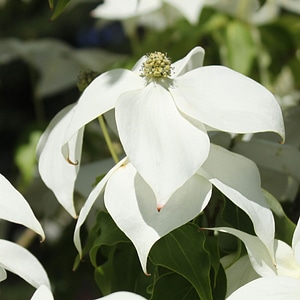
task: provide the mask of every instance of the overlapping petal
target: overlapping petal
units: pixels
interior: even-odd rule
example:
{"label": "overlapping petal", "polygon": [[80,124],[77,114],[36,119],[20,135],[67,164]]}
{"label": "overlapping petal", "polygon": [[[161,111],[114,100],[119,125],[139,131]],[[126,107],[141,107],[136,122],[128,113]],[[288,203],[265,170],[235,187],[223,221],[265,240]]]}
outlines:
{"label": "overlapping petal", "polygon": [[171,74],[171,78],[174,78],[182,75],[189,71],[190,71],[197,68],[202,67],[204,58],[205,50],[201,47],[195,47],[184,57],[182,59],[178,60],[172,64],[173,68],[173,73]]}
{"label": "overlapping petal", "polygon": [[[88,123],[112,108],[114,108],[116,101],[121,94],[128,91],[139,89],[144,87],[144,80],[135,73],[125,69],[116,69],[107,72],[95,78],[82,94],[74,109],[73,115],[66,130],[63,142],[64,147],[68,148],[67,144],[77,132],[81,129]],[[69,151],[65,151],[66,159]]]}
{"label": "overlapping petal", "polygon": [[[24,198],[11,184],[4,176],[0,174],[0,218],[8,221],[16,223],[21,224],[31,229],[40,235],[44,240],[45,235],[43,230],[39,222],[36,218],[31,209],[28,203]],[[1,260],[1,254],[0,257]]]}
{"label": "overlapping petal", "polygon": [[1,252],[0,261],[0,265],[7,270],[12,272],[16,274],[22,278],[34,287],[37,288],[42,285],[44,285],[50,289],[50,283],[47,275],[43,267],[37,259],[26,249],[12,242],[5,240],[0,239],[0,254]]}
{"label": "overlapping petal", "polygon": [[170,95],[166,89],[159,84],[151,83],[143,89],[125,93],[120,96],[116,104],[116,120],[119,131],[119,135],[123,146],[130,161],[153,190],[160,204],[164,204],[176,189],[184,184],[196,172],[207,157],[209,150],[209,140],[204,127],[201,129],[197,128],[180,115]]}
{"label": "overlapping petal", "polygon": [[293,278],[287,277],[277,276],[279,277],[272,277],[260,278],[250,282],[237,290],[228,297],[227,300],[241,300],[239,299],[248,300],[280,300],[285,299],[294,300],[298,300],[300,296],[300,281]]}
{"label": "overlapping petal", "polygon": [[61,205],[74,217],[76,216],[73,200],[73,194],[75,182],[79,169],[82,145],[83,129],[79,128],[67,143],[68,146],[65,154],[67,161],[64,157],[61,148],[66,130],[70,123],[74,109],[74,105],[70,105],[63,109],[54,117],[41,137],[37,148],[38,164],[39,172],[43,181],[54,193]]}
{"label": "overlapping petal", "polygon": [[173,88],[169,89],[174,99],[176,104],[181,111],[191,117],[219,130],[236,133],[249,133],[268,131],[272,131],[278,133],[284,140],[284,126],[280,107],[275,98],[268,90],[258,83],[251,79],[241,74],[223,66],[208,66],[195,69],[180,76],[174,79]]}
{"label": "overlapping petal", "polygon": [[260,185],[260,176],[256,165],[250,160],[240,155],[231,152],[221,147],[211,144],[211,148],[209,156],[198,173],[203,175],[236,205],[242,209],[251,219],[253,223],[255,232],[267,248],[272,258],[274,255],[274,236],[275,228],[273,215],[262,193]]}
{"label": "overlapping petal", "polygon": [[124,158],[109,171],[105,176],[96,186],[90,194],[88,198],[83,206],[80,211],[76,225],[74,232],[73,240],[76,247],[80,255],[82,254],[82,249],[80,237],[80,231],[81,227],[89,213],[93,205],[103,190],[108,180],[111,176],[120,166],[126,162],[127,158]]}
{"label": "overlapping petal", "polygon": [[262,242],[262,241],[255,236],[246,233],[239,230],[233,228],[223,227],[219,227],[210,229],[221,232],[229,233],[239,238],[245,245],[252,265],[255,270],[260,276],[265,277],[272,277],[277,275],[275,264],[268,250]]}
{"label": "overlapping petal", "polygon": [[141,177],[130,162],[116,170],[107,183],[104,196],[105,205],[108,211],[118,226],[131,240],[135,246],[144,272],[147,273],[147,258],[150,250],[154,243],[162,237],[174,229],[186,223],[198,215],[206,206],[211,196],[211,184],[205,179],[199,175],[195,175],[189,180],[178,190],[173,195],[163,207],[158,206],[153,192],[146,182]]}

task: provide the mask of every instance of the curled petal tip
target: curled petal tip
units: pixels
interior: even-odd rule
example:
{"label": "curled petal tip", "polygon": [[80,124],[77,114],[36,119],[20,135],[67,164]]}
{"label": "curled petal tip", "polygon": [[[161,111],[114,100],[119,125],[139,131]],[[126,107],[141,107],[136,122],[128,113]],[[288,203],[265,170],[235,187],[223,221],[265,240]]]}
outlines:
{"label": "curled petal tip", "polygon": [[67,161],[67,162],[75,166],[79,164],[79,162],[77,159],[74,163],[68,156]]}

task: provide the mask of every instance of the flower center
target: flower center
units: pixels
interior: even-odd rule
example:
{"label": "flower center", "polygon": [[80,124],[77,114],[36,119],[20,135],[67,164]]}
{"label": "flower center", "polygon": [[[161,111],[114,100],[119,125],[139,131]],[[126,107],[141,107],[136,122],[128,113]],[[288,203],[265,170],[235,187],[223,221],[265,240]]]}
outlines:
{"label": "flower center", "polygon": [[142,68],[142,76],[150,77],[155,78],[165,78],[171,75],[171,70],[172,70],[170,57],[169,59],[164,52],[154,52],[146,54],[146,61],[143,63]]}

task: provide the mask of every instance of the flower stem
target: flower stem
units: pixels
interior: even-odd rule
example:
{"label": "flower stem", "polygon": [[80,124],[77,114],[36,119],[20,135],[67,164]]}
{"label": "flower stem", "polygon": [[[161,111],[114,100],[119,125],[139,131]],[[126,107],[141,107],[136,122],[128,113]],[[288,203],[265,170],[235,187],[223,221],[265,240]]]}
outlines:
{"label": "flower stem", "polygon": [[114,149],[112,142],[108,133],[107,128],[103,117],[102,115],[98,117],[98,120],[101,128],[107,145],[111,155],[115,163],[118,163],[119,161],[119,159]]}

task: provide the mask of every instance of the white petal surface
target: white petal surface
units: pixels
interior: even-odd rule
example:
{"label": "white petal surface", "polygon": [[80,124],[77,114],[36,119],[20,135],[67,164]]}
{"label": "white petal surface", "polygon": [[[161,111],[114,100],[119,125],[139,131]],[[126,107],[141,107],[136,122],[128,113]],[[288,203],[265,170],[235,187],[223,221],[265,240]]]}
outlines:
{"label": "white petal surface", "polygon": [[50,285],[48,277],[43,267],[37,259],[26,249],[12,242],[0,239],[0,254],[1,252],[0,261],[0,265],[7,270],[16,274],[22,278],[34,287],[37,288],[41,285],[45,285],[50,289]]}
{"label": "white petal surface", "polygon": [[[45,237],[44,232],[39,222],[36,218],[31,209],[28,203],[25,199],[11,184],[4,176],[0,174],[0,218],[8,221],[16,223],[21,224],[31,229],[40,235],[44,239]],[[1,260],[1,254],[0,257]]]}
{"label": "white petal surface", "polygon": [[299,217],[297,225],[294,232],[292,242],[292,247],[294,254],[294,256],[299,266],[300,266],[300,219]]}
{"label": "white petal surface", "polygon": [[151,189],[141,177],[130,163],[128,163],[117,170],[111,177],[107,183],[104,198],[105,204],[108,211],[118,226],[129,238],[135,246],[144,272],[147,273],[146,263],[149,252],[154,243],[162,237],[174,229],[186,223],[198,215],[206,206],[211,196],[211,184],[201,176],[195,175],[189,180],[168,200],[167,204],[158,211],[158,208],[155,197]]}
{"label": "white petal surface", "polygon": [[174,68],[172,73],[173,73],[171,77],[174,78],[182,75],[189,71],[190,71],[197,68],[202,67],[204,58],[205,50],[201,47],[195,47],[183,58],[173,63],[172,65]]}
{"label": "white petal surface", "polygon": [[140,295],[129,292],[123,291],[119,291],[121,292],[116,292],[111,294],[104,297],[95,299],[95,300],[99,300],[103,299],[108,300],[144,300],[142,299],[147,300],[141,296]]}
{"label": "white petal surface", "polygon": [[7,278],[7,274],[5,270],[5,269],[0,266],[0,282],[5,280]]}
{"label": "white petal surface", "polygon": [[73,115],[65,133],[64,144],[68,142],[73,136],[77,132],[88,123],[112,108],[114,108],[116,101],[121,94],[128,91],[140,89],[144,87],[144,79],[129,70],[123,69],[115,69],[102,74],[93,80],[89,86],[85,89],[75,107]]}
{"label": "white petal surface", "polygon": [[256,165],[250,160],[240,155],[231,152],[221,147],[211,144],[211,148],[209,156],[199,171],[205,177],[237,206],[240,208],[249,216],[253,223],[255,232],[269,250],[271,256],[273,257],[274,237],[275,227],[272,213],[262,193],[260,183],[260,176]]}
{"label": "white petal surface", "polygon": [[151,12],[159,8],[160,8],[162,0],[150,0],[152,1],[144,0],[105,0],[103,4],[102,4],[97,7],[92,12],[92,16],[94,17],[112,20],[121,20],[130,18]]}
{"label": "white petal surface", "polygon": [[73,201],[73,194],[75,182],[79,169],[81,153],[83,133],[83,129],[80,129],[70,140],[68,144],[68,152],[67,157],[73,164],[67,161],[64,157],[62,153],[61,147],[66,130],[69,125],[73,113],[74,105],[70,105],[63,109],[54,117],[41,137],[37,148],[38,164],[38,168],[42,179],[49,189],[53,191],[57,199],[60,203],[68,212],[71,216],[76,217],[76,214]]}
{"label": "white petal surface", "polygon": [[236,133],[249,133],[269,131],[277,132],[284,140],[284,126],[280,107],[275,98],[268,90],[258,83],[251,79],[241,74],[223,66],[208,66],[195,69],[181,76],[174,79],[174,87],[170,89],[176,103],[180,110],[186,114],[214,128],[224,131]]}
{"label": "white petal surface", "polygon": [[121,141],[127,155],[130,161],[153,190],[156,196],[158,203],[162,205],[167,201],[174,191],[184,184],[198,169],[205,160],[208,154],[209,148],[209,140],[204,128],[202,130],[197,128],[185,119],[178,111],[170,95],[166,89],[159,84],[150,83],[148,86],[141,90],[123,94],[118,100],[116,104],[116,120]]}
{"label": "white petal surface", "polygon": [[191,24],[197,24],[198,20],[200,14],[205,1],[206,0],[190,0],[187,2],[180,0],[165,0],[165,2],[172,6],[174,6]]}
{"label": "white petal surface", "polygon": [[254,300],[284,300],[282,299],[291,300],[298,300],[300,297],[300,281],[293,278],[285,277],[272,277],[270,278],[260,278],[253,281],[245,285],[229,296],[226,300]]}
{"label": "white petal surface", "polygon": [[249,234],[233,228],[223,227],[209,228],[213,230],[232,234],[238,238],[244,243],[248,253],[251,264],[254,269],[259,275],[263,277],[268,276],[276,276],[276,270],[272,258],[269,253],[267,248],[265,246],[260,240],[260,239],[255,236]]}
{"label": "white petal surface", "polygon": [[49,288],[45,285],[41,285],[36,291],[32,297],[31,300],[54,300],[53,296]]}
{"label": "white petal surface", "polygon": [[277,274],[280,276],[287,276],[295,278],[300,279],[300,267],[295,259],[293,250],[292,249],[289,245],[284,242],[279,240],[275,240],[274,246],[275,250],[275,254],[276,264]]}
{"label": "white petal surface", "polygon": [[114,172],[123,164],[124,164],[127,158],[124,158],[109,171],[105,176],[96,186],[92,191],[89,196],[85,203],[81,209],[78,218],[74,232],[73,240],[76,247],[80,255],[82,254],[82,249],[80,237],[80,230],[82,225],[86,219],[93,205],[104,188],[107,182],[107,181]]}

